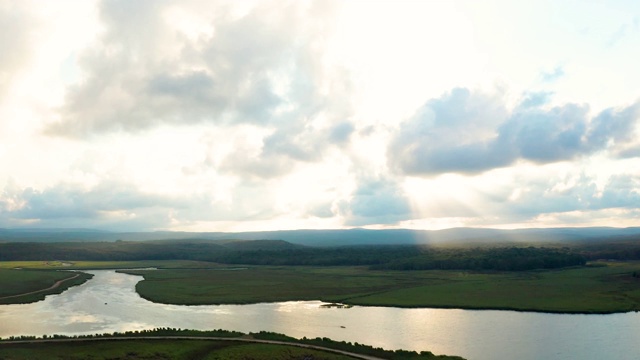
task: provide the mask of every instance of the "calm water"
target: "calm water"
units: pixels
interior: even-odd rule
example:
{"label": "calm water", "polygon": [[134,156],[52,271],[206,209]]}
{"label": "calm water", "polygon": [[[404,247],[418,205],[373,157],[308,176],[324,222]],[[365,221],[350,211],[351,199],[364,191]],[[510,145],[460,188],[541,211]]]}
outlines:
{"label": "calm water", "polygon": [[296,337],[329,337],[336,340],[353,341],[391,349],[428,350],[438,354],[455,354],[471,359],[640,359],[640,313],[604,315],[563,315],[498,311],[484,311],[433,309],[407,309],[372,307],[355,307],[348,309],[331,309],[319,308],[320,302],[291,302],[249,305],[197,306],[180,306],[156,304],[140,298],[135,292],[134,287],[141,277],[106,271],[92,271],[96,276],[85,284],[37,303],[24,305],[0,305],[0,338],[15,335],[70,334],[88,334],[165,327],[204,329],[223,329],[250,332],[264,330],[283,333]]}

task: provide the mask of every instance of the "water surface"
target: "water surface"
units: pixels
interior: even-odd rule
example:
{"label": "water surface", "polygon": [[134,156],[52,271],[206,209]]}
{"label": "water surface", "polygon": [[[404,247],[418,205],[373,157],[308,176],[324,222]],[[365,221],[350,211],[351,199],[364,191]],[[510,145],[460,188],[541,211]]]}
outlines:
{"label": "water surface", "polygon": [[349,309],[321,308],[321,302],[314,301],[271,303],[248,305],[186,306],[156,304],[140,298],[135,291],[135,285],[142,277],[106,271],[91,271],[96,277],[81,286],[75,287],[59,295],[48,296],[43,302],[21,305],[0,305],[0,338],[13,335],[76,334],[106,333],[162,327],[200,329],[205,330],[219,328],[244,332],[273,331],[296,337],[322,337],[368,344],[389,349],[428,350],[438,354],[459,355],[469,359],[605,359],[636,360],[640,358],[640,313],[601,315],[571,315],[502,311],[488,311],[445,309],[409,309],[357,306]]}

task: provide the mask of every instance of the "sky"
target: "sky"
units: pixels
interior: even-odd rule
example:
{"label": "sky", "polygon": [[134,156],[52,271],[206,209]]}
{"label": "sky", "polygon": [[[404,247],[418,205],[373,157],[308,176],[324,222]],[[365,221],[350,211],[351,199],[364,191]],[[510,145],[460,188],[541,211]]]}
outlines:
{"label": "sky", "polygon": [[438,229],[463,226],[501,228],[609,226],[640,226],[640,2],[632,0],[494,1],[312,1],[106,0],[0,1],[0,179],[0,227],[89,228],[119,231],[242,231],[292,229],[389,228]]}

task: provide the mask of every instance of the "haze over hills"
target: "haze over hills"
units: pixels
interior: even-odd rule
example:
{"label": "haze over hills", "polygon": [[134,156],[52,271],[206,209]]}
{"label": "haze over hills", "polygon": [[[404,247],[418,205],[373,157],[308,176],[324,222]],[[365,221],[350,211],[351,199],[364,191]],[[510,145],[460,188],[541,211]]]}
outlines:
{"label": "haze over hills", "polygon": [[359,228],[343,230],[297,230],[263,231],[229,233],[225,232],[178,232],[168,231],[146,232],[113,232],[90,229],[52,229],[22,228],[0,229],[0,242],[63,242],[86,241],[118,241],[183,240],[187,241],[216,240],[283,240],[294,244],[310,246],[392,245],[423,244],[514,243],[548,243],[608,240],[617,238],[624,239],[640,235],[640,227],[619,228],[603,227],[589,227],[585,228],[537,228],[510,230],[479,228],[455,228],[440,230],[420,230],[398,229],[372,230]]}

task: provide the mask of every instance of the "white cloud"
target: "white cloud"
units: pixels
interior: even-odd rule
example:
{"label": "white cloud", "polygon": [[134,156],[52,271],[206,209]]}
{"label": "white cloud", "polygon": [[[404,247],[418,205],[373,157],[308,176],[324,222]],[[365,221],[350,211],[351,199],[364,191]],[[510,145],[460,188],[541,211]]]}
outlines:
{"label": "white cloud", "polygon": [[71,0],[48,3],[0,1],[0,24],[9,31],[0,36],[3,51],[0,61],[0,184],[7,184],[0,198],[0,226],[35,225],[53,227],[77,226],[124,229],[230,230],[362,226],[374,227],[519,226],[632,224],[637,212],[640,141],[639,63],[640,9],[636,3],[620,1],[587,4],[489,1],[423,2],[227,1],[97,1]]}
{"label": "white cloud", "polygon": [[293,2],[284,4],[260,3],[236,17],[226,4],[180,3],[181,14],[202,21],[206,26],[195,37],[192,30],[186,35],[170,15],[178,4],[170,1],[156,2],[105,1],[101,3],[100,12],[106,31],[97,43],[84,52],[80,64],[86,74],[83,81],[69,89],[59,120],[49,125],[48,131],[54,134],[78,137],[116,131],[139,131],[163,124],[190,124],[206,122],[217,124],[249,123],[265,126],[279,126],[285,123],[312,120],[319,115],[345,117],[339,113],[345,98],[340,98],[333,83],[348,81],[347,77],[333,79],[321,63],[324,35],[322,29],[330,14],[319,16],[315,12],[326,5]]}

